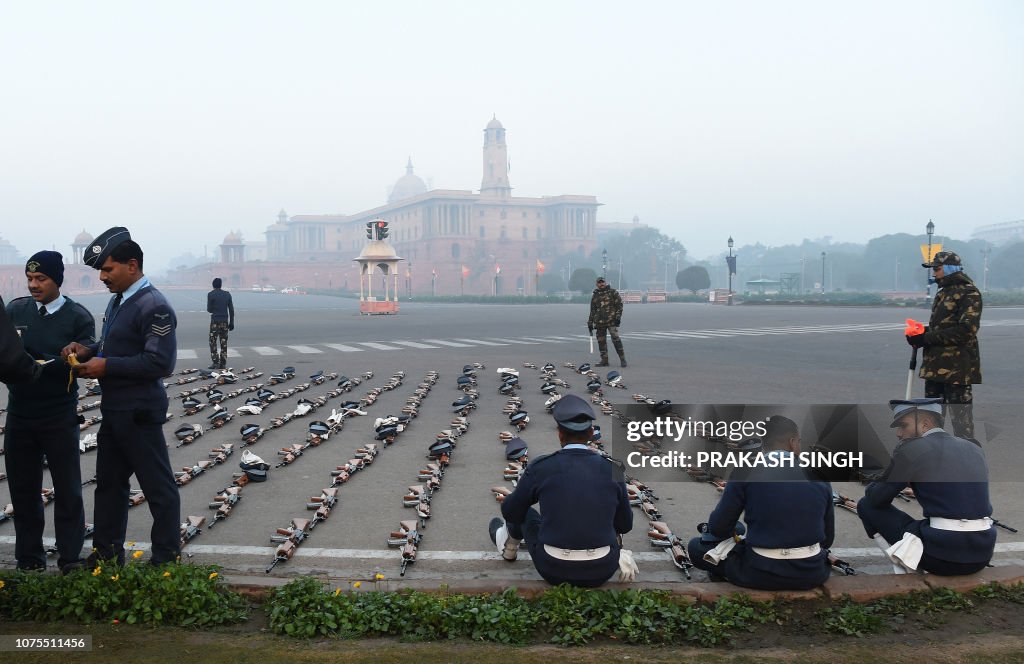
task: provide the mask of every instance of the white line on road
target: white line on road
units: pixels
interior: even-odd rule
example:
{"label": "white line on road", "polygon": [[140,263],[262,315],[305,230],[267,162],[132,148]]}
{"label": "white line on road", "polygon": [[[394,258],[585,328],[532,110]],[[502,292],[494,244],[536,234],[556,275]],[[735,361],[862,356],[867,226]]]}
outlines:
{"label": "white line on road", "polygon": [[501,342],[505,342],[510,344],[521,345],[540,345],[542,342],[518,339],[492,338],[493,340]]}
{"label": "white line on road", "polygon": [[323,345],[338,351],[345,352],[362,352],[364,349],[342,344],[324,343]]}
{"label": "white line on road", "polygon": [[266,356],[269,355],[283,355],[282,351],[272,347],[265,347],[259,346],[261,347],[251,347],[257,354]]}
{"label": "white line on road", "polygon": [[508,345],[503,343],[497,343],[489,341],[473,339],[456,339],[456,341],[463,342],[470,344],[489,346],[503,346]]}
{"label": "white line on road", "polygon": [[424,339],[423,341],[444,346],[455,347],[471,347],[471,344],[453,342],[436,339]]}
{"label": "white line on road", "polygon": [[407,341],[395,341],[389,341],[392,343],[419,349],[437,349],[439,346],[425,344],[423,343]]}
{"label": "white line on road", "polygon": [[241,357],[241,353],[235,349],[230,347],[227,351],[227,357]]}
{"label": "white line on road", "polygon": [[354,342],[361,345],[378,350],[401,350],[401,348],[397,346],[390,346],[382,343],[366,342]]}
{"label": "white line on road", "polygon": [[197,353],[195,350],[187,349],[183,349],[177,351],[177,359],[181,360],[186,359],[197,359]]}
{"label": "white line on road", "polygon": [[285,346],[302,354],[321,354],[323,351],[317,348],[311,346],[303,345],[290,345]]}

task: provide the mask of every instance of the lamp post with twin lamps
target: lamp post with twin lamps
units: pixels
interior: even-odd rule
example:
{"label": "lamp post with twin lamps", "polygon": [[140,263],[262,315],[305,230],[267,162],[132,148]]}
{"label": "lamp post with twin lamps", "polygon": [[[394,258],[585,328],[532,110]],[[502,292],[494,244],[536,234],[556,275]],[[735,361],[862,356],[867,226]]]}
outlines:
{"label": "lamp post with twin lamps", "polygon": [[733,305],[733,298],[732,277],[735,271],[735,259],[733,255],[734,239],[730,236],[728,237],[727,244],[729,251],[729,255],[727,259],[728,283],[728,288],[727,305]]}
{"label": "lamp post with twin lamps", "polygon": [[[935,225],[930,219],[926,227],[926,232],[928,239],[927,262],[931,262],[932,258],[932,238],[934,234]],[[930,298],[931,284],[931,280],[929,277],[926,287],[926,296]],[[930,268],[927,268],[928,275],[930,278],[932,273]]]}

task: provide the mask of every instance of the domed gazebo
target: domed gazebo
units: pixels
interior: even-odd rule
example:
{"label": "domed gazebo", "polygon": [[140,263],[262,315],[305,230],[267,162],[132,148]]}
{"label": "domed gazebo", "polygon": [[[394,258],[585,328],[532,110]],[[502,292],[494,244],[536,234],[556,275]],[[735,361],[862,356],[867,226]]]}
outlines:
{"label": "domed gazebo", "polygon": [[222,263],[240,263],[244,262],[244,252],[245,246],[240,232],[235,231],[228,234],[224,239],[220,247]]}
{"label": "domed gazebo", "polygon": [[83,229],[74,239],[71,245],[73,257],[73,264],[84,264],[84,251],[92,242],[94,238],[92,235]]}
{"label": "domed gazebo", "polygon": [[[381,240],[373,240],[368,243],[354,260],[359,263],[360,287],[360,313],[371,314],[393,314],[398,312],[399,273],[397,264],[405,259],[399,257],[391,245]],[[383,298],[379,299],[372,294],[373,281],[378,269],[383,273]]]}

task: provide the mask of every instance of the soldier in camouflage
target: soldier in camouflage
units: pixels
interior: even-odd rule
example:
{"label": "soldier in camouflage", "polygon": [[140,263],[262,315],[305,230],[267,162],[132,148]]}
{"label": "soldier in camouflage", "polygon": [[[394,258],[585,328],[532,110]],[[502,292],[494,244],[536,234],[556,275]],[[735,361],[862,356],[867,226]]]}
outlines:
{"label": "soldier in camouflage", "polygon": [[595,366],[609,366],[606,333],[610,333],[613,345],[619,357],[621,366],[627,366],[622,343],[618,333],[623,309],[622,299],[617,291],[611,287],[603,277],[599,277],[596,281],[596,287],[593,292],[590,307],[590,313],[587,326],[590,333],[594,333],[595,328],[601,361]]}
{"label": "soldier in camouflage", "polygon": [[925,397],[942,398],[942,403],[955,405],[949,413],[955,436],[974,440],[974,427],[972,411],[972,385],[981,383],[980,353],[977,335],[979,330],[982,311],[982,295],[972,280],[964,273],[961,259],[956,253],[943,251],[936,254],[931,262],[922,265],[933,270],[933,279],[939,288],[934,300],[929,324],[924,333],[906,337],[912,347],[923,349],[923,360],[919,375],[925,380]]}

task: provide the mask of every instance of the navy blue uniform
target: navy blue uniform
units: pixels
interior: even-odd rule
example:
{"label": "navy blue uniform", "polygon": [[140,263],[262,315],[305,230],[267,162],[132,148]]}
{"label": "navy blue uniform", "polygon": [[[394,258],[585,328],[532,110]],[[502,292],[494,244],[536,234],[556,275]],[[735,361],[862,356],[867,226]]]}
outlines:
{"label": "navy blue uniform", "polygon": [[[739,586],[769,590],[800,590],[814,588],[825,582],[831,573],[825,549],[831,547],[834,536],[834,513],[831,485],[809,477],[805,470],[799,468],[777,467],[737,471],[728,482],[719,503],[708,519],[709,533],[718,541],[732,537],[741,515],[745,518],[746,536],[730,553],[726,559],[717,565],[708,564],[702,556],[718,542],[702,542],[701,538],[692,539],[687,547],[695,566],[718,575]],[[819,544],[823,550],[811,557],[796,559],[777,559],[761,555],[752,548],[775,549],[795,549]]]}
{"label": "navy blue uniform", "polygon": [[0,381],[8,384],[31,381],[38,371],[33,360],[26,352],[14,326],[9,319],[2,298],[0,298]]}
{"label": "navy blue uniform", "polygon": [[42,569],[47,565],[42,541],[45,519],[42,499],[43,459],[45,455],[54,489],[54,523],[59,567],[79,561],[84,539],[84,514],[79,457],[79,429],[76,409],[77,381],[69,380],[70,368],[60,357],[60,350],[71,341],[89,345],[95,341],[95,323],[91,314],[81,305],[66,298],[60,308],[44,316],[33,297],[21,297],[8,304],[7,311],[13,323],[23,330],[22,340],[28,353],[37,360],[54,360],[45,366],[36,382],[10,385],[6,439],[6,460],[12,503],[17,517],[14,522],[16,534],[15,555],[18,567],[24,569]]}
{"label": "navy blue uniform", "polygon": [[163,295],[147,283],[112,312],[113,298],[104,319],[104,338],[90,349],[106,359],[106,375],[100,381],[103,392],[101,411],[103,418],[98,435],[96,474],[94,545],[100,558],[123,558],[131,475],[135,473],[152,515],[152,562],[159,563],[173,561],[179,554],[180,500],[171,467],[162,428],[166,418],[168,399],[161,380],[172,373],[176,359],[175,313]]}
{"label": "navy blue uniform", "polygon": [[[982,449],[969,441],[954,436],[940,429],[919,438],[908,440],[898,446],[882,479],[869,485],[858,506],[858,512],[870,537],[879,532],[891,545],[901,540],[907,531],[916,534],[923,542],[925,550],[917,569],[939,574],[950,575],[970,574],[983,569],[991,559],[996,541],[995,528],[969,532],[943,530],[929,526],[929,518],[978,519],[991,516],[987,464]],[[912,487],[925,519],[917,520],[891,505],[898,493],[908,486]]]}
{"label": "navy blue uniform", "polygon": [[[515,490],[502,501],[501,510],[506,520],[510,536],[525,540],[536,569],[545,580],[554,585],[564,583],[584,587],[594,587],[603,584],[618,570],[620,544],[618,535],[632,530],[632,515],[626,489],[618,468],[590,450],[570,447],[550,455],[539,457],[529,464]],[[607,555],[595,560],[566,561],[547,555],[544,544],[560,549],[581,550],[611,547]],[[531,506],[540,503],[541,514]]]}

